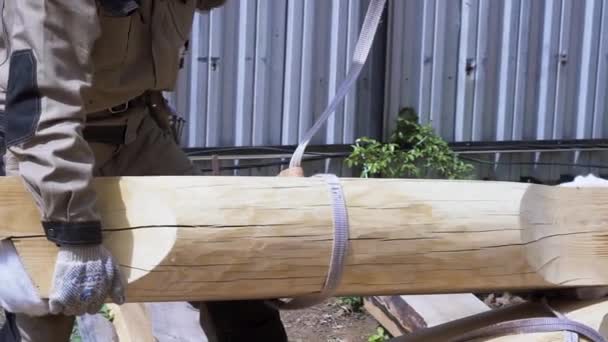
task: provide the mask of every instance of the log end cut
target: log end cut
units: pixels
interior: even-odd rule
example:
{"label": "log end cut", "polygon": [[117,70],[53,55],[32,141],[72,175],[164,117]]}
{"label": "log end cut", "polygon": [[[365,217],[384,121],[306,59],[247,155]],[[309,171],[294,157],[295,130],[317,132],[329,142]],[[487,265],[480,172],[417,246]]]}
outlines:
{"label": "log end cut", "polygon": [[521,200],[521,209],[522,243],[525,247],[526,257],[533,269],[549,283],[564,286],[593,285],[608,285],[608,270],[605,266],[608,262],[608,202],[608,188],[569,188],[538,186],[531,186]]}

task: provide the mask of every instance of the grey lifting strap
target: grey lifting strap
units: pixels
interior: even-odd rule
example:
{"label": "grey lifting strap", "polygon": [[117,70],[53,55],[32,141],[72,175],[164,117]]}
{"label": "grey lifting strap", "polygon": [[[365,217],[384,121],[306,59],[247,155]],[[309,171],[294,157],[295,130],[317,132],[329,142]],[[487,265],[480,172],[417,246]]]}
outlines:
{"label": "grey lifting strap", "polygon": [[338,89],[335,96],[321,115],[312,128],[308,130],[300,142],[291,159],[290,163],[290,167],[300,167],[305,149],[312,138],[335,110],[355,83],[367,59],[383,13],[386,4],[386,0],[371,0],[362,26],[360,35],[355,48],[352,64],[346,77]]}
{"label": "grey lifting strap", "polygon": [[339,180],[334,174],[322,174],[314,176],[324,179],[330,191],[333,216],[333,222],[334,232],[332,250],[330,263],[324,286],[320,293],[295,298],[288,301],[278,300],[273,300],[268,303],[280,310],[297,310],[312,306],[320,303],[332,296],[340,283],[342,277],[345,260],[348,252],[349,240],[349,227],[348,216],[343,193]]}
{"label": "grey lifting strap", "polygon": [[565,342],[578,342],[578,335],[581,335],[593,342],[607,342],[597,331],[590,327],[581,323],[565,318],[557,318],[551,317],[549,318],[534,318],[517,320],[498,323],[472,331],[450,340],[447,342],[464,342],[477,340],[481,338],[492,338],[507,335],[531,333],[564,331],[569,333],[565,335]]}
{"label": "grey lifting strap", "polygon": [[[448,342],[466,342],[477,341],[484,339],[494,338],[508,335],[538,333],[545,332],[564,332],[564,342],[579,342],[579,336],[582,336],[593,342],[608,342],[602,335],[592,328],[584,324],[569,319],[561,313],[553,309],[548,303],[546,298],[542,298],[541,304],[544,306],[557,317],[542,317],[512,320],[493,324],[462,334],[445,341]],[[402,337],[397,337],[388,341],[395,342],[401,341]]]}
{"label": "grey lifting strap", "polygon": [[[282,310],[294,310],[306,308],[320,303],[332,296],[339,284],[343,273],[344,263],[348,248],[349,233],[348,218],[341,186],[336,175],[320,175],[329,186],[332,200],[334,227],[334,235],[331,259],[328,272],[324,286],[320,293],[295,298],[288,301],[278,300],[267,301],[270,305]],[[309,142],[339,105],[354,85],[367,59],[386,4],[386,0],[371,0],[362,26],[360,35],[355,48],[352,64],[345,79],[341,84],[334,97],[315,124],[307,131],[291,158],[290,167],[300,167],[304,152]]]}
{"label": "grey lifting strap", "polygon": [[[555,310],[547,303],[546,298],[542,298],[542,304],[557,317],[542,317],[512,320],[497,323],[467,332],[455,337],[446,340],[446,342],[471,342],[495,338],[508,335],[525,334],[548,332],[564,332],[564,342],[579,342],[579,335],[593,342],[608,342],[602,335],[592,328],[584,324],[569,319],[564,315]],[[391,342],[398,342],[403,340],[408,336],[401,336],[388,340]]]}

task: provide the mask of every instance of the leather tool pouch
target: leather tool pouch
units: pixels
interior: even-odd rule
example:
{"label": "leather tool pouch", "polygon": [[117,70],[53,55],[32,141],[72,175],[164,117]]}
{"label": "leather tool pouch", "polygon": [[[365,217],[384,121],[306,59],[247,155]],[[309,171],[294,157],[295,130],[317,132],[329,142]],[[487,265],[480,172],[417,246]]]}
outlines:
{"label": "leather tool pouch", "polygon": [[184,120],[176,114],[166,101],[161,92],[149,92],[149,106],[151,115],[161,129],[165,132],[171,134],[175,142],[179,145],[181,138],[182,129]]}

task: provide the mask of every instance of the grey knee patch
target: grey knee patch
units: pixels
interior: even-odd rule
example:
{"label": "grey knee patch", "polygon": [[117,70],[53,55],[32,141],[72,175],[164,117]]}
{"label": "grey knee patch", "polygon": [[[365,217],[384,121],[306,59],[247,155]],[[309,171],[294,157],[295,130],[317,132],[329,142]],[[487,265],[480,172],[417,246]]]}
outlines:
{"label": "grey knee patch", "polygon": [[9,73],[6,96],[5,142],[7,147],[19,144],[25,142],[33,136],[39,121],[41,110],[41,98],[37,82],[37,65],[32,50],[20,50],[14,52],[11,56]]}

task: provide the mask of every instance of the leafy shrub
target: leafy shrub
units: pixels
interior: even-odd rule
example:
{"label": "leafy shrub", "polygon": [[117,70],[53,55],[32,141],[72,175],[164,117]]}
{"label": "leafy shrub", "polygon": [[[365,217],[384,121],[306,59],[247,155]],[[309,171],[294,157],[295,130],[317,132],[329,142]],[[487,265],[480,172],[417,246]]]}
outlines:
{"label": "leafy shrub", "polygon": [[358,167],[362,168],[361,177],[414,178],[435,178],[458,179],[470,178],[473,170],[473,166],[460,160],[443,139],[435,133],[430,125],[422,125],[418,123],[418,116],[412,108],[403,108],[398,115],[396,128],[390,136],[388,142],[384,143],[368,137],[359,138],[353,147],[353,151],[345,161],[349,167]]}

